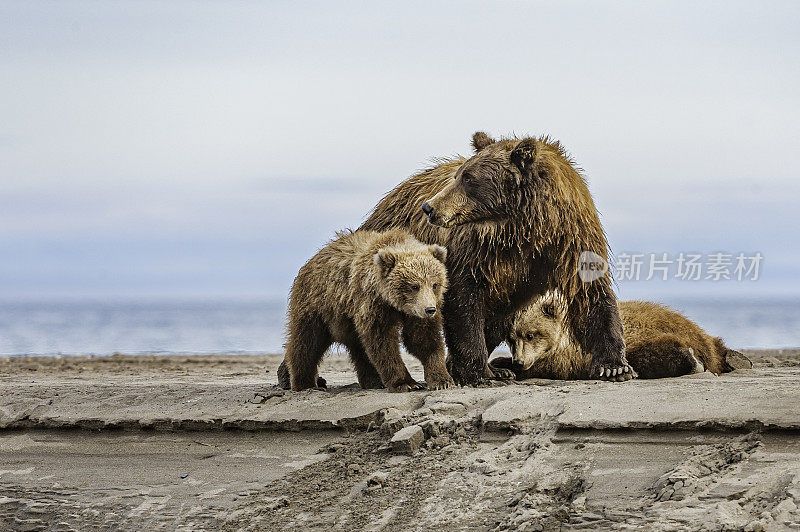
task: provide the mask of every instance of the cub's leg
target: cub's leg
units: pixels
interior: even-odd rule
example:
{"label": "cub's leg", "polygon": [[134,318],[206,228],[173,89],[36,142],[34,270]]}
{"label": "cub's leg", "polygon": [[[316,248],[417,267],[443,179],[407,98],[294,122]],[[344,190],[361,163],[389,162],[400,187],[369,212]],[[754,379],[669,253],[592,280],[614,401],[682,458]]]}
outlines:
{"label": "cub's leg", "polygon": [[345,346],[357,373],[359,385],[365,389],[378,389],[383,388],[383,384],[377,371],[369,359],[361,342],[353,320],[345,317],[331,321],[331,329],[337,341]]}
{"label": "cub's leg", "polygon": [[455,385],[447,370],[445,360],[445,346],[440,332],[441,324],[437,319],[422,319],[404,315],[402,329],[402,341],[409,353],[421,361],[424,369],[424,377],[429,389],[444,389]]}
{"label": "cub's leg", "polygon": [[352,362],[356,370],[359,384],[363,389],[379,389],[384,388],[383,382],[375,367],[369,359],[363,346],[358,338],[349,338],[345,345],[348,350]]}
{"label": "cub's leg", "polygon": [[290,330],[289,339],[286,345],[286,351],[285,360],[290,378],[291,389],[297,391],[318,386],[318,366],[324,354],[333,342],[330,332],[324,322],[318,317],[313,317],[296,320],[290,316]]}
{"label": "cub's leg", "polygon": [[666,334],[627,347],[627,357],[631,365],[641,378],[648,379],[656,378],[675,377],[704,371],[704,366],[691,348],[686,347],[678,336]]}
{"label": "cub's leg", "polygon": [[[279,386],[284,389],[289,389],[291,388],[289,371],[286,364],[286,360],[284,359],[279,366],[277,371],[278,379]],[[317,376],[317,388],[327,388],[327,383],[325,378]]]}
{"label": "cub's leg", "polygon": [[398,324],[389,325],[371,321],[356,325],[361,343],[364,347],[370,361],[377,371],[384,386],[391,392],[403,392],[413,390],[419,390],[424,387],[415,381],[411,376],[402,360],[399,349],[398,334]]}

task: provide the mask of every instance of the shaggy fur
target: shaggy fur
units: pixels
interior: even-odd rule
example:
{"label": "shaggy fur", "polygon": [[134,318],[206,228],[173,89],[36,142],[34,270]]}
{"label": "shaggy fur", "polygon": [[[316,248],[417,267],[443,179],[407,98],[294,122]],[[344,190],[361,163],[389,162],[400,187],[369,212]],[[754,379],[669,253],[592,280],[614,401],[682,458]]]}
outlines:
{"label": "shaggy fur", "polygon": [[441,308],[447,284],[445,264],[447,251],[440,246],[422,244],[404,230],[383,232],[363,231],[343,233],[321,250],[300,269],[291,290],[288,313],[288,340],[283,368],[278,371],[282,387],[300,390],[318,386],[318,366],[326,350],[334,341],[345,346],[355,367],[360,385],[365,388],[386,388],[393,392],[422,388],[410,375],[400,356],[398,335],[402,327],[402,340],[408,351],[423,363],[426,383],[431,389],[448,388],[453,382],[445,367],[445,349],[441,334]]}
{"label": "shaggy fur", "polygon": [[445,296],[444,325],[451,374],[458,383],[473,384],[485,378],[510,375],[506,370],[491,371],[487,356],[507,337],[515,312],[548,290],[558,288],[568,299],[568,323],[577,342],[588,352],[593,353],[592,366],[598,375],[632,377],[626,359],[616,301],[608,274],[590,283],[581,282],[578,273],[580,253],[590,250],[604,258],[608,255],[606,239],[594,204],[583,177],[560,144],[546,137],[495,141],[480,131],[473,136],[474,157],[441,161],[437,166],[407,179],[384,197],[361,228],[376,230],[404,227],[422,241],[447,247],[451,287]]}
{"label": "shaggy fur", "polygon": [[[655,302],[626,301],[619,304],[629,362],[641,378],[658,378],[679,376],[706,370],[718,374],[732,370],[727,360],[731,356],[746,358],[740,353],[728,349],[721,339],[709,336],[698,325],[679,313]],[[518,378],[587,379],[594,377],[591,371],[591,358],[577,343],[564,325],[566,305],[562,297],[551,292],[517,314],[512,330],[506,341],[511,349],[513,358],[499,357],[490,362],[494,366],[514,370]]]}

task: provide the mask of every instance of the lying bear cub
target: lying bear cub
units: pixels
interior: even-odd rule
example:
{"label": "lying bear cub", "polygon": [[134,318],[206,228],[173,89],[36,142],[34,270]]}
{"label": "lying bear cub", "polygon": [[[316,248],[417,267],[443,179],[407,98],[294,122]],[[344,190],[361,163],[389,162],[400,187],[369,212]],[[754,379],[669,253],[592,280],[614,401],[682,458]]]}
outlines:
{"label": "lying bear cub", "polygon": [[[640,378],[674,377],[707,370],[717,374],[740,368],[752,367],[750,361],[743,355],[726,347],[721,339],[709,336],[698,325],[679,313],[656,303],[637,301],[624,301],[619,304],[628,361]],[[517,314],[507,341],[513,357],[499,357],[490,362],[493,366],[512,369],[519,378],[581,379],[600,378],[600,375],[590,374],[591,356],[582,350],[565,326],[565,303],[558,292],[550,292]]]}
{"label": "lying bear cub", "polygon": [[278,371],[280,386],[294,390],[312,388],[325,383],[318,376],[318,366],[327,350],[334,341],[345,346],[356,369],[359,384],[364,388],[384,388],[396,392],[421,389],[422,385],[412,378],[400,356],[398,335],[400,330],[405,348],[423,363],[425,381],[430,389],[446,388],[454,384],[445,366],[445,348],[441,332],[443,295],[447,287],[446,249],[440,246],[422,244],[407,232],[399,229],[385,232],[366,231],[344,232],[322,249],[300,269],[291,290],[288,311],[288,336],[285,359]]}

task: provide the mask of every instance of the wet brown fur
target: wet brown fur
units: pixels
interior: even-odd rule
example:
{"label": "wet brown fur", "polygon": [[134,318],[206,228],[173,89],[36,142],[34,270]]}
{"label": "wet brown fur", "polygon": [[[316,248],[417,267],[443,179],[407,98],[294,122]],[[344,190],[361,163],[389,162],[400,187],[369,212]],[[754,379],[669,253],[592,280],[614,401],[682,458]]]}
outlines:
{"label": "wet brown fur", "polygon": [[[406,180],[386,195],[363,225],[361,229],[382,230],[397,227],[406,228],[423,242],[439,244],[448,248],[448,269],[451,287],[445,298],[445,334],[450,356],[450,370],[457,382],[469,384],[495,374],[487,365],[488,355],[504,340],[516,311],[549,289],[559,288],[569,299],[569,322],[579,343],[588,351],[595,353],[593,364],[598,367],[620,367],[626,364],[616,301],[608,274],[591,283],[582,283],[577,274],[579,257],[583,251],[592,251],[605,258],[608,254],[606,238],[596,209],[584,179],[560,143],[547,137],[494,140],[480,132],[473,136],[474,157],[448,159]],[[429,221],[420,208],[428,201],[435,209]],[[452,220],[440,219],[442,213],[461,213]]]}
{"label": "wet brown fur", "polygon": [[[695,323],[676,311],[656,303],[640,301],[624,301],[619,304],[629,363],[641,378],[655,378],[674,377],[705,370],[720,374],[732,370],[726,359],[730,352],[745,357],[727,348],[721,338],[711,337]],[[492,361],[492,366],[513,369],[518,378],[583,379],[597,378],[591,371],[591,357],[577,344],[564,324],[566,310],[563,299],[556,294],[551,293],[519,312],[507,342],[519,361],[521,351],[525,346],[537,354],[532,366],[526,370],[514,365],[508,357],[498,357]]]}
{"label": "wet brown fur", "polygon": [[[343,233],[321,250],[300,269],[291,290],[288,312],[288,338],[284,363],[279,371],[280,384],[295,391],[318,386],[318,366],[326,350],[334,341],[345,346],[356,369],[359,383],[365,388],[387,388],[391,391],[405,391],[421,387],[410,375],[400,356],[399,334],[408,351],[422,362],[428,387],[447,388],[452,382],[445,365],[445,349],[441,334],[441,307],[448,280],[445,266],[446,250],[440,246],[423,244],[402,229],[387,232],[361,231]],[[430,318],[425,310],[433,308],[436,313]]]}

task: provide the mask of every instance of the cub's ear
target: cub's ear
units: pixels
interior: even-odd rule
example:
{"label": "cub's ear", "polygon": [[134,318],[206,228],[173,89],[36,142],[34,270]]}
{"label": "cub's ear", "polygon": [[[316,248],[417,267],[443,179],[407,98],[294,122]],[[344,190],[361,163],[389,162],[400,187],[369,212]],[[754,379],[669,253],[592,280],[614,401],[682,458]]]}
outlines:
{"label": "cub's ear", "polygon": [[430,245],[428,249],[433,256],[442,263],[445,264],[446,260],[447,252],[447,248],[437,245]]}
{"label": "cub's ear", "polygon": [[555,305],[552,303],[546,303],[541,306],[541,311],[544,316],[548,318],[555,318],[556,312]]}
{"label": "cub's ear", "polygon": [[495,143],[496,141],[487,135],[485,132],[480,131],[475,133],[472,137],[472,145],[476,153],[488,146]]}
{"label": "cub's ear", "polygon": [[513,150],[510,155],[510,159],[511,163],[517,166],[523,174],[529,174],[534,169],[538,153],[537,140],[530,138],[526,138],[519,143]]}
{"label": "cub's ear", "polygon": [[389,274],[394,267],[396,262],[396,256],[389,250],[384,249],[379,251],[374,255],[373,259],[375,263],[380,269],[382,275],[385,276]]}

